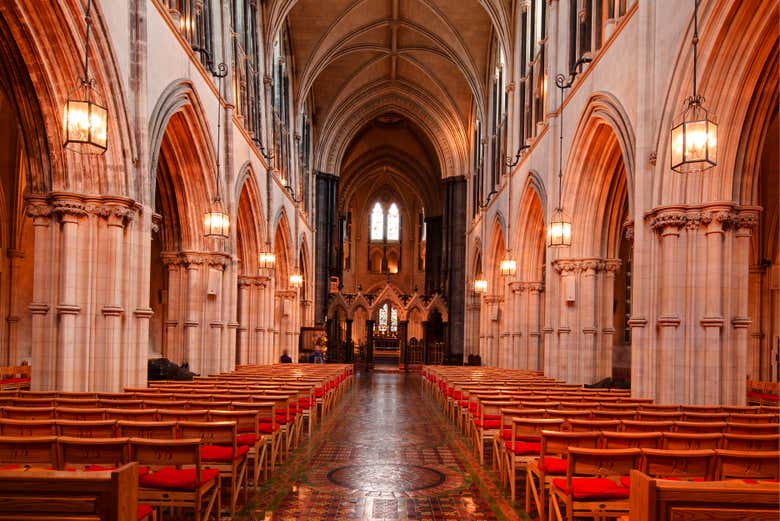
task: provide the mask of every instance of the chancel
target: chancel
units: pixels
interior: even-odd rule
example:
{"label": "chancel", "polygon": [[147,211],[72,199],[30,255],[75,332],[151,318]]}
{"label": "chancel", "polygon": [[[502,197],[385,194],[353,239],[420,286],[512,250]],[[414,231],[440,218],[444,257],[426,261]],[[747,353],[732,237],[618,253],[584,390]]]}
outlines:
{"label": "chancel", "polygon": [[307,519],[607,521],[779,519],[780,501],[780,3],[769,0],[0,0],[0,518],[26,520],[202,521]]}

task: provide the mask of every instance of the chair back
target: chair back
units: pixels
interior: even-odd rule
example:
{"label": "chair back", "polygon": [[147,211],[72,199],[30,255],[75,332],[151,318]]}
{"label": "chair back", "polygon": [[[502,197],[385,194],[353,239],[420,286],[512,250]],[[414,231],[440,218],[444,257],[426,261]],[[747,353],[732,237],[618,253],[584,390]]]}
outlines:
{"label": "chair back", "polygon": [[157,409],[111,408],[106,410],[106,417],[109,419],[129,421],[156,421],[158,418],[158,413]]}
{"label": "chair back", "polygon": [[722,440],[722,434],[718,433],[699,433],[677,432],[664,432],[660,448],[674,450],[688,450],[711,449],[719,448]]}
{"label": "chair back", "polygon": [[716,461],[715,479],[719,480],[728,479],[771,480],[777,481],[780,477],[779,473],[780,451],[776,450],[768,451],[746,451],[717,449],[716,454]]}
{"label": "chair back", "polygon": [[603,444],[603,448],[609,449],[628,448],[657,448],[660,446],[663,434],[662,432],[654,432],[650,431],[646,432],[618,432],[602,431]]}
{"label": "chair back", "polygon": [[203,422],[208,421],[208,410],[204,409],[191,410],[181,409],[158,409],[157,413],[160,421],[199,421]]}
{"label": "chair back", "polygon": [[725,431],[727,427],[726,422],[702,422],[680,421],[675,421],[674,431],[681,433],[692,433],[696,434],[711,433],[721,433]]}
{"label": "chair back", "polygon": [[60,436],[57,441],[59,452],[59,469],[64,470],[70,467],[82,468],[91,466],[93,470],[104,470],[93,466],[108,467],[118,467],[128,462],[129,438],[87,438],[64,436]]}
{"label": "chair back", "polygon": [[[186,466],[196,468],[199,476],[201,467],[200,450],[201,442],[200,438],[190,439],[181,439],[169,440],[138,438],[130,438],[130,454],[131,460],[136,461],[141,465],[149,466],[153,469],[158,469],[164,467],[173,467],[180,468]],[[194,487],[198,487],[195,479],[194,481]]]}
{"label": "chair back", "polygon": [[568,419],[566,423],[568,430],[576,432],[579,431],[617,431],[621,424],[620,420],[587,419]]}
{"label": "chair back", "polygon": [[118,434],[122,437],[167,440],[175,439],[177,431],[176,422],[172,421],[130,421],[120,420],[118,423]]}
{"label": "chair back", "polygon": [[54,407],[36,407],[14,406],[7,406],[3,408],[3,413],[5,418],[24,420],[30,420],[55,419],[55,411]]}
{"label": "chair back", "polygon": [[674,426],[674,421],[653,421],[631,420],[621,420],[622,428],[623,432],[662,432],[671,431]]}
{"label": "chair back", "polygon": [[18,436],[0,436],[0,466],[12,466],[17,465],[26,467],[43,468],[57,468],[57,457],[56,436],[42,436],[38,437]]}
{"label": "chair back", "polygon": [[568,452],[569,465],[567,471],[567,480],[574,476],[588,476],[617,479],[621,476],[628,475],[632,469],[638,469],[642,450],[636,448],[618,449],[602,449],[571,447]]}
{"label": "chair back", "polygon": [[35,437],[57,435],[56,425],[56,421],[52,419],[36,420],[21,420],[4,418],[0,418],[0,435],[5,436],[18,436]]}
{"label": "chair back", "polygon": [[93,420],[104,420],[106,417],[106,413],[104,408],[90,408],[68,407],[61,407],[57,406],[55,410],[56,419],[71,420],[78,420],[82,421]]}
{"label": "chair back", "polygon": [[767,451],[780,450],[780,433],[772,434],[748,434],[726,433],[723,436],[723,448],[731,450],[749,451],[753,450],[758,451]]}
{"label": "chair back", "polygon": [[63,436],[86,438],[109,438],[115,436],[117,428],[117,420],[90,420],[86,421],[70,420],[57,420],[58,435]]}
{"label": "chair back", "polygon": [[715,450],[682,450],[650,449],[642,449],[644,472],[652,477],[665,479],[698,480],[710,480],[714,470]]}
{"label": "chair back", "polygon": [[780,432],[780,423],[751,423],[729,422],[727,425],[727,432],[733,433],[750,434],[772,434]]}

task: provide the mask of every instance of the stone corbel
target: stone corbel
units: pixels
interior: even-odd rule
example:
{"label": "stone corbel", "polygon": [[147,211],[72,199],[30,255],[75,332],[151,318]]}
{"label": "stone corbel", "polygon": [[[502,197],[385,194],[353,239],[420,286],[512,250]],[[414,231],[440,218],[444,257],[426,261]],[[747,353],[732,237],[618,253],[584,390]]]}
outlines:
{"label": "stone corbel", "polygon": [[559,274],[564,274],[578,272],[581,270],[581,266],[580,262],[575,260],[569,259],[560,259],[553,261],[552,266]]}
{"label": "stone corbel", "polygon": [[527,285],[525,283],[519,282],[512,282],[508,284],[510,290],[515,293],[519,293],[523,292],[527,289]]}
{"label": "stone corbel", "polygon": [[614,273],[618,271],[622,265],[622,261],[619,259],[607,259],[604,263],[604,270],[608,273]]}
{"label": "stone corbel", "polygon": [[175,252],[161,252],[160,257],[161,262],[167,266],[181,266],[184,262],[179,253]]}
{"label": "stone corbel", "polygon": [[657,212],[650,213],[646,217],[649,221],[650,229],[659,235],[663,235],[667,229],[672,228],[678,231],[687,224],[687,220],[686,215],[682,208],[675,207],[673,208],[664,208]]}
{"label": "stone corbel", "polygon": [[544,291],[544,283],[540,282],[531,282],[527,283],[527,288],[529,292],[533,294],[538,293],[540,293]]}

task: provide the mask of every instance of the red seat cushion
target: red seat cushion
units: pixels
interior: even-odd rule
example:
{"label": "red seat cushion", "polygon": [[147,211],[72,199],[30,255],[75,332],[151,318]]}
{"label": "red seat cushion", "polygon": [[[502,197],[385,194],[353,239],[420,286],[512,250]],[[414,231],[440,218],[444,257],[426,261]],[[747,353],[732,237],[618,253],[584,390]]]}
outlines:
{"label": "red seat cushion", "polygon": [[144,504],[138,504],[137,511],[137,519],[139,521],[152,514],[153,510],[151,506]]}
{"label": "red seat cushion", "polygon": [[541,450],[541,446],[540,442],[516,442],[513,444],[510,440],[505,443],[506,448],[511,452],[516,455],[538,454]]}
{"label": "red seat cushion", "polygon": [[539,460],[539,468],[543,470],[546,474],[566,474],[568,466],[568,462],[566,459],[555,457],[545,456],[544,460]]}
{"label": "red seat cushion", "polygon": [[19,383],[31,382],[29,377],[10,377],[12,378],[8,378],[1,380],[0,379],[0,384]]}
{"label": "red seat cushion", "polygon": [[193,490],[198,486],[202,486],[206,484],[210,481],[218,478],[220,472],[216,469],[202,469],[199,481],[196,477],[196,469],[178,469],[171,467],[166,467],[145,476],[139,479],[140,486],[144,487],[160,489],[181,490]]}
{"label": "red seat cushion", "polygon": [[464,407],[468,406],[469,402],[469,400],[465,399],[460,399],[462,400],[458,400],[458,406],[460,407]]}
{"label": "red seat cushion", "polygon": [[477,407],[477,402],[470,402],[469,405],[469,411],[472,413],[476,413]]}
{"label": "red seat cushion", "polygon": [[493,420],[489,419],[485,419],[483,427],[483,423],[480,419],[476,419],[474,424],[478,427],[488,429],[494,429],[499,428],[500,424],[500,419],[495,419]]}
{"label": "red seat cushion", "polygon": [[0,469],[1,470],[14,470],[22,468],[18,465],[16,465],[12,464],[12,465],[1,466]]}
{"label": "red seat cushion", "polygon": [[237,437],[237,441],[238,445],[254,445],[257,441],[258,437],[253,433],[246,433],[244,434],[239,434]]}
{"label": "red seat cushion", "polygon": [[299,407],[303,408],[301,409],[306,409],[310,408],[311,402],[309,398],[300,398],[298,402]]}
{"label": "red seat cushion", "polygon": [[483,417],[486,420],[500,420],[502,415],[498,414],[499,415],[484,414]]}
{"label": "red seat cushion", "polygon": [[228,462],[239,459],[246,455],[249,450],[249,446],[245,445],[238,446],[235,455],[234,455],[232,446],[212,445],[205,445],[200,448],[201,459],[205,462]]}
{"label": "red seat cushion", "polygon": [[315,389],[314,393],[315,397],[322,397],[324,394],[324,389],[322,388],[315,388]]}
{"label": "red seat cushion", "polygon": [[631,488],[630,487],[630,476],[621,476],[619,479],[620,482],[623,486]]}
{"label": "red seat cushion", "polygon": [[279,425],[277,425],[273,429],[271,423],[260,423],[259,426],[259,432],[263,434],[271,434],[271,433],[279,430]]}
{"label": "red seat cushion", "polygon": [[512,433],[511,427],[510,429],[503,428],[500,434],[500,438],[507,440],[511,439]]}
{"label": "red seat cushion", "polygon": [[630,489],[607,478],[572,478],[572,491],[567,488],[567,480],[564,478],[557,478],[552,481],[553,486],[561,490],[566,494],[571,494],[574,499],[582,500],[611,499],[628,499]]}

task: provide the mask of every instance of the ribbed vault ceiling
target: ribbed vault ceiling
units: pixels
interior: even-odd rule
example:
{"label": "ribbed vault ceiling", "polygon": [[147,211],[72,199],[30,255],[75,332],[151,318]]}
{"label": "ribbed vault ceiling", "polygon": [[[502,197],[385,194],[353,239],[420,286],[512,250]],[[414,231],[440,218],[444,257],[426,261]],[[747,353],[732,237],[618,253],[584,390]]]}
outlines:
{"label": "ribbed vault ceiling", "polygon": [[[500,36],[506,32],[508,0],[274,0],[270,5],[271,29],[277,31],[287,24],[294,63],[293,93],[298,109],[307,98],[315,115],[317,163],[319,169],[339,174],[346,154],[361,147],[352,142],[366,134],[366,125],[388,113],[399,114],[412,122],[423,143],[415,150],[406,150],[408,156],[416,157],[438,176],[463,175],[468,162],[468,128],[473,106],[482,111],[493,27]],[[428,167],[432,154],[438,164]]]}

